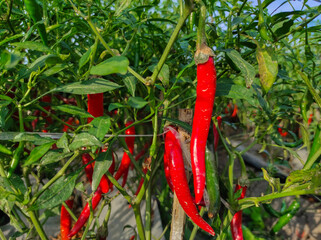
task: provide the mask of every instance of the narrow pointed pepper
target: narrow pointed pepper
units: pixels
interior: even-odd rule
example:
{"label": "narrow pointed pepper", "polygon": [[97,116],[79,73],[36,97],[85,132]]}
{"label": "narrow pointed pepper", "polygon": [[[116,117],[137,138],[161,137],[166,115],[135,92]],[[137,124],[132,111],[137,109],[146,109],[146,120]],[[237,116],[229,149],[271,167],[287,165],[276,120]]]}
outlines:
{"label": "narrow pointed pepper", "polygon": [[190,148],[191,153],[191,157],[193,177],[194,183],[195,197],[196,203],[199,203],[202,199],[205,186],[205,152],[206,144],[210,126],[215,96],[216,86],[216,70],[214,65],[214,61],[212,56],[210,56],[207,61],[208,62],[197,64],[197,76],[196,101],[194,111],[193,124]]}
{"label": "narrow pointed pepper", "polygon": [[[237,211],[239,212],[236,212],[230,224],[233,240],[243,240],[242,223],[242,211]],[[237,199],[239,200],[244,198],[247,188],[247,186],[242,186],[238,184],[237,184],[235,189],[235,193],[236,192],[241,189],[241,196]]]}
{"label": "narrow pointed pepper", "polygon": [[[71,217],[69,213],[64,206],[63,204],[61,207],[60,225],[61,236],[61,240],[68,240],[70,239],[68,236],[69,233],[71,228],[72,221]],[[73,204],[73,200],[68,200],[65,202],[70,209],[72,208]]]}
{"label": "narrow pointed pepper", "polygon": [[205,231],[214,236],[215,235],[214,231],[208,223],[200,216],[198,211],[193,201],[189,188],[185,172],[185,168],[184,163],[182,151],[178,132],[171,127],[166,127],[164,132],[167,132],[165,136],[165,152],[168,154],[170,167],[170,174],[173,184],[174,191],[176,195],[181,206],[185,212],[191,219],[193,222]]}
{"label": "narrow pointed pepper", "polygon": [[[127,178],[130,164],[131,162],[130,158],[126,152],[124,152],[120,165],[117,172],[116,171],[115,179],[118,180],[122,175],[123,177],[122,185],[123,187],[126,183]],[[134,145],[135,137],[125,137],[125,141],[129,150],[129,151],[132,155],[134,150]],[[128,129],[125,132],[126,135],[135,135],[135,127],[133,126]],[[134,123],[132,122],[134,121],[129,121],[124,125],[127,127]]]}
{"label": "narrow pointed pepper", "polygon": [[[80,215],[77,221],[68,235],[69,239],[70,238],[76,234],[77,234],[87,221],[90,215],[90,208],[88,203],[87,203]],[[95,210],[98,205],[100,201],[102,196],[102,192],[100,187],[99,185],[92,199],[91,206],[92,204],[92,209]]]}
{"label": "narrow pointed pepper", "polygon": [[[88,111],[92,116],[97,117],[103,116],[104,111],[103,100],[103,93],[98,93],[96,94],[89,94],[87,95],[88,99]],[[94,118],[88,118],[88,123],[90,123],[93,119]]]}

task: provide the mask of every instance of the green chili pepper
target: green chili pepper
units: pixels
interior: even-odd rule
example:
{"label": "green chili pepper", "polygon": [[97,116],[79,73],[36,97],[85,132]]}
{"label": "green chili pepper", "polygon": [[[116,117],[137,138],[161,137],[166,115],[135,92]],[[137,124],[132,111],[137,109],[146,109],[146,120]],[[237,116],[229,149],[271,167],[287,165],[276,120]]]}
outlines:
{"label": "green chili pepper", "polygon": [[219,209],[220,205],[220,198],[219,183],[217,171],[217,167],[215,155],[206,147],[205,157],[206,177],[206,182],[207,190],[209,198],[208,217],[213,218],[216,214]]}
{"label": "green chili pepper", "polygon": [[282,216],[282,214],[274,209],[271,205],[272,204],[262,204],[264,209],[265,209],[266,212],[271,216],[278,218]]}
{"label": "green chili pepper", "polygon": [[256,240],[256,238],[254,234],[252,233],[250,229],[243,225],[242,226],[243,238],[247,240]]}
{"label": "green chili pepper", "polygon": [[8,171],[7,177],[10,178],[14,172],[18,165],[20,161],[20,157],[24,150],[24,143],[25,142],[21,141],[18,146],[18,147],[14,152],[13,157],[11,162],[10,167]]}
{"label": "green chili pepper", "polygon": [[0,152],[8,155],[12,155],[13,154],[12,151],[1,144],[0,145]]}
{"label": "green chili pepper", "polygon": [[[37,2],[36,0],[24,0],[25,6],[27,12],[30,16],[33,21],[34,24],[42,20],[42,12],[43,14],[41,7]],[[44,45],[48,46],[47,36],[45,26],[42,22],[42,24],[38,24],[37,27],[40,37]]]}
{"label": "green chili pepper", "polygon": [[275,234],[279,232],[286,224],[290,222],[290,221],[300,208],[300,204],[298,200],[294,200],[291,205],[290,205],[288,209],[289,211],[288,213],[280,217],[276,224],[273,227],[271,231],[271,234]]}
{"label": "green chili pepper", "polygon": [[293,142],[286,142],[280,139],[280,135],[277,130],[277,127],[275,127],[275,132],[270,135],[271,139],[278,145],[281,146],[290,147],[288,148],[293,148],[297,147],[303,143],[303,141],[302,139],[298,139],[296,135],[291,131],[288,131],[289,135],[290,133],[292,137],[293,137],[295,141]]}
{"label": "green chili pepper", "polygon": [[314,139],[306,162],[305,161],[304,169],[308,169],[312,167],[310,166],[313,166],[313,163],[310,162],[310,160],[315,153],[320,149],[321,143],[321,134],[320,136],[321,128],[318,124],[314,135]]}

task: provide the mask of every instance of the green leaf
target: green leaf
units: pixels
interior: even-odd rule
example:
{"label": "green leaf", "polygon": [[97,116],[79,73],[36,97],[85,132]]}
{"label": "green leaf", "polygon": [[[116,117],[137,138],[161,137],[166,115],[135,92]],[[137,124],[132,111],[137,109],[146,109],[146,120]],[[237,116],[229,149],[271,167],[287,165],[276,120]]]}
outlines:
{"label": "green leaf", "polygon": [[14,188],[18,190],[22,195],[26,193],[27,191],[27,189],[25,185],[23,180],[18,175],[12,174],[11,178],[8,180],[10,181],[12,186],[14,186]]}
{"label": "green leaf", "polygon": [[216,97],[223,96],[234,99],[243,99],[253,106],[256,106],[256,102],[257,103],[254,96],[255,96],[253,91],[251,88],[247,88],[243,86],[235,84],[229,83],[224,83],[223,81],[219,81],[217,84],[216,91]]}
{"label": "green leaf", "polygon": [[66,64],[57,64],[55,65],[44,72],[41,77],[44,78],[48,77],[57,73],[63,70],[69,66]]}
{"label": "green leaf", "polygon": [[[169,66],[166,64],[164,64],[158,75],[158,79],[163,83],[164,87],[168,86],[169,82]],[[153,72],[154,72],[154,71],[157,66],[156,64],[151,66],[148,69]]]}
{"label": "green leaf", "polygon": [[95,75],[99,75],[103,76],[115,73],[125,74],[127,73],[127,69],[129,65],[129,62],[127,58],[122,56],[115,56],[108,59],[97,65],[92,67],[90,71],[90,74]]}
{"label": "green leaf", "polygon": [[42,165],[45,165],[57,162],[66,158],[67,158],[74,154],[71,152],[61,152],[61,150],[51,150],[48,152],[42,157],[41,162]]}
{"label": "green leaf", "polygon": [[245,79],[246,83],[246,86],[249,87],[251,86],[255,78],[256,72],[254,67],[242,58],[240,54],[235,50],[226,50],[227,55],[228,55],[233,62],[240,70]]}
{"label": "green leaf", "polygon": [[129,92],[132,96],[135,96],[135,92],[136,88],[137,80],[134,76],[129,76],[125,77],[123,81]]}
{"label": "green leaf", "polygon": [[92,190],[95,191],[96,191],[97,188],[104,173],[105,174],[107,172],[112,163],[112,152],[109,147],[106,152],[104,152],[100,153],[98,157],[95,159],[95,163],[93,175],[92,184]]}
{"label": "green leaf", "polygon": [[260,47],[260,44],[258,44],[256,53],[256,57],[258,62],[259,67],[260,81],[264,91],[266,93],[269,91],[276,79],[278,72],[278,64],[276,55],[272,48],[270,48],[264,45]]}
{"label": "green leaf", "polygon": [[75,184],[79,174],[79,170],[78,172],[69,174],[65,178],[64,176],[60,178],[48,189],[41,195],[40,196],[30,208],[30,210],[47,209],[53,208],[54,207],[60,204],[69,198],[74,190]]}
{"label": "green leaf", "polygon": [[148,104],[149,103],[142,98],[140,97],[130,97],[128,101],[128,103],[131,107],[139,109],[142,108]]}
{"label": "green leaf", "polygon": [[6,133],[1,133],[1,134],[4,138],[7,137],[10,139],[13,139],[14,143],[15,142],[25,141],[30,142],[36,145],[42,145],[50,143],[54,143],[54,140],[48,137],[41,137],[40,135],[36,134],[20,133],[16,135],[14,134],[7,133],[8,136],[6,136]]}
{"label": "green leaf", "polygon": [[79,61],[79,70],[89,61],[92,50],[92,47],[90,47],[86,52],[84,55],[83,54]]}
{"label": "green leaf", "polygon": [[39,146],[35,148],[34,148],[26,160],[24,164],[24,166],[27,166],[35,163],[45,154],[46,154],[51,147],[54,143],[55,142],[51,142]]}
{"label": "green leaf", "polygon": [[66,132],[64,133],[63,133],[62,137],[58,140],[56,144],[58,148],[61,148],[65,151],[63,152],[68,152],[70,151],[68,145],[69,144],[68,140],[68,136]]}
{"label": "green leaf", "polygon": [[87,133],[81,133],[77,135],[76,135],[74,139],[70,145],[69,147],[71,151],[78,149],[85,146],[95,146],[102,147],[103,145],[94,135]]}
{"label": "green leaf", "polygon": [[119,103],[111,103],[108,108],[109,113],[110,112],[116,109],[125,107],[123,104]]}
{"label": "green leaf", "polygon": [[23,48],[37,51],[42,52],[46,52],[53,53],[53,51],[48,47],[39,42],[29,41],[25,41],[27,42],[18,42],[12,43],[10,44],[19,48]]}
{"label": "green leaf", "polygon": [[53,105],[52,109],[57,110],[74,115],[76,115],[80,117],[87,118],[93,118],[93,116],[89,113],[81,108],[80,108],[76,106],[65,104],[66,105],[54,106]]}
{"label": "green leaf", "polygon": [[162,117],[162,119],[166,120],[181,127],[187,131],[187,132],[192,133],[192,126],[185,122],[175,119],[168,118],[166,117]]}
{"label": "green leaf", "polygon": [[111,125],[110,117],[100,117],[96,118],[90,123],[92,126],[89,130],[88,132],[93,135],[99,140],[102,141],[109,130]]}
{"label": "green leaf", "polygon": [[63,92],[82,95],[85,94],[90,94],[101,93],[114,90],[121,87],[121,86],[113,82],[103,79],[99,78],[96,78],[81,82],[76,82],[60,86],[52,90],[55,91]]}
{"label": "green leaf", "polygon": [[269,176],[268,172],[263,168],[262,169],[264,179],[269,183],[269,184],[272,189],[272,193],[276,192],[275,191],[279,192],[281,191],[281,187],[280,180],[279,178],[274,178]]}

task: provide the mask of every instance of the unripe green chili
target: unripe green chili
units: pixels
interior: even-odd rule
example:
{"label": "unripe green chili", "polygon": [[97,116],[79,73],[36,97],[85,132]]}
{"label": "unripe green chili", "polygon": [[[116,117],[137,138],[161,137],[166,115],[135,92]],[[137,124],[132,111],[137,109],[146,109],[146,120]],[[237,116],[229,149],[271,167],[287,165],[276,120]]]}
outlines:
{"label": "unripe green chili", "polygon": [[8,171],[7,177],[10,178],[14,172],[18,165],[20,161],[20,157],[23,152],[24,148],[24,143],[25,142],[21,141],[18,146],[18,147],[14,152],[13,157],[11,162],[10,167]]}
{"label": "unripe green chili", "polygon": [[220,200],[219,183],[217,171],[217,166],[215,156],[207,147],[206,150],[205,156],[206,172],[206,186],[209,199],[208,214],[208,218],[213,218],[216,214],[219,209],[220,205]]}
{"label": "unripe green chili", "polygon": [[271,231],[272,234],[275,234],[279,232],[286,224],[290,222],[290,221],[297,212],[298,211],[300,207],[300,203],[298,200],[294,200],[291,205],[290,205],[288,209],[289,211],[288,213],[280,217],[276,224],[273,227]]}
{"label": "unripe green chili", "polygon": [[272,204],[262,204],[264,209],[265,209],[265,210],[270,216],[278,218],[282,216],[282,214],[274,209],[271,205]]}
{"label": "unripe green chili", "polygon": [[12,155],[13,154],[12,151],[1,144],[0,145],[0,152],[7,155]]}

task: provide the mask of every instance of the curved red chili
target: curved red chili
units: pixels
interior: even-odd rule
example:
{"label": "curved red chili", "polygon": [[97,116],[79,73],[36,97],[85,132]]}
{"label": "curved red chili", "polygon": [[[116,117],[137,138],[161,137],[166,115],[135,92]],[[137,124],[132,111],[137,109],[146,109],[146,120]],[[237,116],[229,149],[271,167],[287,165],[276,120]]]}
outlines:
{"label": "curved red chili", "polygon": [[[122,175],[123,177],[122,186],[124,186],[126,184],[129,168],[131,162],[130,158],[126,152],[124,152],[118,171],[116,172],[115,179],[118,180]],[[134,150],[134,145],[135,137],[125,137],[125,141],[129,150],[129,151],[132,155]],[[135,135],[135,127],[133,126],[126,130],[125,133],[127,135]],[[132,122],[134,121],[129,121],[124,125],[127,127],[134,123]]]}
{"label": "curved red chili", "polygon": [[168,152],[167,152],[165,147],[164,158],[164,167],[165,177],[168,184],[171,190],[174,192],[174,189],[172,181],[170,175],[170,161],[169,163],[170,156]]}
{"label": "curved red chili", "polygon": [[205,186],[205,151],[208,134],[210,125],[214,102],[215,97],[216,85],[216,72],[213,57],[210,56],[207,62],[202,64],[197,64],[197,76],[196,101],[194,111],[193,125],[192,132],[190,148],[191,154],[192,170],[193,174],[194,184],[195,197],[196,203],[199,203],[202,199]]}
{"label": "curved red chili", "polygon": [[[88,99],[88,111],[92,116],[97,117],[103,116],[104,111],[103,100],[103,93],[98,93],[96,94],[89,94],[87,95]],[[88,123],[90,123],[93,119],[94,118],[88,118]]]}
{"label": "curved red chili", "polygon": [[[68,235],[69,239],[70,238],[76,234],[77,234],[87,221],[90,215],[90,208],[88,203],[87,203],[80,215],[77,221]],[[102,196],[102,192],[100,186],[99,186],[93,196],[91,204],[92,204],[92,209],[95,210],[98,205],[100,201]]]}
{"label": "curved red chili", "polygon": [[[63,204],[61,207],[60,225],[61,235],[61,240],[67,240],[71,239],[67,236],[69,234],[71,227],[72,220],[70,215],[69,213],[64,206]],[[65,202],[70,209],[72,208],[73,204],[73,200],[68,200]]]}
{"label": "curved red chili", "polygon": [[[230,224],[233,240],[243,240],[242,223],[242,211],[238,211],[233,217],[233,218]],[[241,196],[237,200],[242,199],[245,197],[246,189],[247,191],[247,186],[242,186],[238,184],[237,183],[235,190],[236,193],[239,189],[242,189]]]}
{"label": "curved red chili", "polygon": [[[213,124],[213,128],[214,140],[214,150],[216,151],[218,146],[220,135],[219,137],[219,133],[215,125],[216,124]],[[220,116],[217,117],[218,126],[220,129],[222,121],[222,117]]]}
{"label": "curved red chili", "polygon": [[200,216],[191,196],[185,172],[184,162],[178,132],[174,129],[170,127],[165,128],[165,132],[167,132],[165,136],[165,150],[168,154],[170,167],[170,175],[172,180],[175,193],[181,206],[185,212],[191,219],[194,223],[207,232],[214,236],[215,235],[214,231],[208,223]]}

